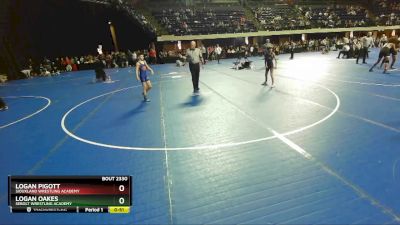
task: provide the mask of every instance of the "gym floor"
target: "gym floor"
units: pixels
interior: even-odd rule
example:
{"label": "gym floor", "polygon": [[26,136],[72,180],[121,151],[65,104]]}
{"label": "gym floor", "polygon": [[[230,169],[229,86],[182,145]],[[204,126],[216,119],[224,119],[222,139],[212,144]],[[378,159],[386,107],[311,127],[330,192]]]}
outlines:
{"label": "gym floor", "polygon": [[[192,85],[188,67],[177,67],[173,64],[153,65],[155,75],[150,77],[154,87],[149,94],[151,103],[142,102],[141,84],[136,81],[133,68],[112,69],[105,71],[113,78],[111,83],[94,83],[94,70],[65,73],[56,77],[41,78],[13,81],[0,86],[0,94],[9,106],[7,111],[0,112],[0,224],[244,224],[400,224],[400,72],[396,70],[384,75],[380,69],[368,73],[369,66],[377,59],[378,49],[373,49],[366,64],[355,64],[355,59],[336,59],[338,52],[295,54],[294,60],[289,60],[289,55],[279,55],[275,89],[260,84],[264,81],[264,63],[261,57],[252,57],[254,69],[237,70],[231,69],[233,59],[222,60],[220,64],[210,61],[200,72],[200,95],[192,95]],[[130,214],[10,214],[7,204],[7,175],[133,175],[133,204]]]}

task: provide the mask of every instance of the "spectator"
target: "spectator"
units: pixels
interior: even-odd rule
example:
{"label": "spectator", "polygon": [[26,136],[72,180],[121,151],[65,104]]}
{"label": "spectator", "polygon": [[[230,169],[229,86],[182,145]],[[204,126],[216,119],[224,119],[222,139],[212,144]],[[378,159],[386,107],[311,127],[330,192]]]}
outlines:
{"label": "spectator", "polygon": [[208,53],[211,51],[209,51],[207,52],[207,49],[204,45],[203,43],[200,49],[204,62],[204,64],[206,64],[208,59],[207,54]]}
{"label": "spectator", "polygon": [[149,50],[148,54],[149,56],[149,60],[150,64],[154,64],[157,63],[157,55],[156,51],[154,47],[153,47]]}
{"label": "spectator", "polygon": [[[246,19],[243,8],[220,8],[209,9],[203,8],[195,11],[188,8],[179,10],[174,12],[172,9],[166,10],[165,9],[156,11],[153,14],[164,27],[166,27],[169,33],[176,35],[203,34],[220,33],[249,32],[256,31],[254,24],[250,21]],[[203,24],[203,26],[198,26],[198,24]]]}
{"label": "spectator", "polygon": [[337,58],[339,59],[342,54],[343,54],[342,58],[344,58],[345,55],[347,59],[348,57],[349,59],[349,54],[348,54],[350,50],[350,46],[347,44],[345,44],[342,49],[339,53]]}
{"label": "spectator", "polygon": [[2,98],[0,96],[0,111],[4,111],[8,109],[8,107]]}
{"label": "spectator", "polygon": [[215,48],[216,57],[218,62],[218,64],[220,64],[220,60],[222,51],[222,49],[219,45],[218,43]]}
{"label": "spectator", "polygon": [[104,56],[103,55],[99,55],[98,59],[95,62],[95,75],[96,81],[101,81],[105,82],[107,80],[107,76],[104,70],[105,66]]}
{"label": "spectator", "polygon": [[289,46],[291,55],[290,60],[293,60],[294,58],[294,51],[296,44],[295,45],[294,41],[290,41],[290,45]]}

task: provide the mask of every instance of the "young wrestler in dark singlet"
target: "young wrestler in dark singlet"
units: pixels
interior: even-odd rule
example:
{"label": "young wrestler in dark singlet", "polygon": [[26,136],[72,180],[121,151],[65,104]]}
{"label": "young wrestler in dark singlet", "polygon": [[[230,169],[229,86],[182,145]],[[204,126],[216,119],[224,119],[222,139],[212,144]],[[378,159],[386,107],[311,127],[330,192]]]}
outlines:
{"label": "young wrestler in dark singlet", "polygon": [[149,69],[153,75],[154,73],[154,72],[144,59],[144,55],[142,54],[141,54],[137,63],[136,64],[136,77],[138,81],[141,81],[143,88],[143,93],[142,93],[145,102],[149,102],[150,101],[148,98],[148,93],[152,87],[151,81],[149,80],[147,72],[148,72]]}
{"label": "young wrestler in dark singlet", "polygon": [[396,52],[398,51],[399,43],[399,42],[395,43],[386,43],[382,48],[380,51],[378,59],[376,63],[371,67],[369,71],[372,72],[373,72],[374,67],[377,65],[383,60],[382,63],[384,63],[384,73],[388,73],[387,72],[389,65],[389,57],[391,53]]}
{"label": "young wrestler in dark singlet", "polygon": [[273,59],[275,62],[275,69],[277,65],[277,61],[272,47],[268,48],[267,48],[264,53],[265,67],[265,82],[261,84],[267,87],[268,74],[270,70],[270,74],[272,82],[271,88],[275,87],[274,84],[274,75],[273,77],[274,66]]}

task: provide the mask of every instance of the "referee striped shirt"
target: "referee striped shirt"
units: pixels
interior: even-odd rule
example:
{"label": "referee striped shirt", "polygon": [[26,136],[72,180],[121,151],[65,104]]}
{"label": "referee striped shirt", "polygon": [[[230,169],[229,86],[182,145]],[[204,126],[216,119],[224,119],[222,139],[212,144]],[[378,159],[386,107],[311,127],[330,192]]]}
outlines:
{"label": "referee striped shirt", "polygon": [[186,54],[187,61],[191,64],[197,64],[201,62],[203,62],[201,51],[201,50],[197,48],[193,49],[189,49],[191,48],[187,49]]}

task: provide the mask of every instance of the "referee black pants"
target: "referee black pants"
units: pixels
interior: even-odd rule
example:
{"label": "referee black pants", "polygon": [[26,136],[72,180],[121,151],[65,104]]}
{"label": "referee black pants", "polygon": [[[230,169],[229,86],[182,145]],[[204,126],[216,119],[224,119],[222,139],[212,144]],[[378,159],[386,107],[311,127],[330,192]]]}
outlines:
{"label": "referee black pants", "polygon": [[199,89],[199,84],[200,68],[200,64],[198,63],[194,63],[196,64],[189,63],[189,66],[192,78],[193,87],[194,91],[200,90]]}
{"label": "referee black pants", "polygon": [[364,47],[360,49],[356,62],[357,64],[359,60],[359,59],[361,56],[362,54],[363,59],[363,63],[367,63],[365,62],[366,58],[366,57],[368,53],[368,47]]}

